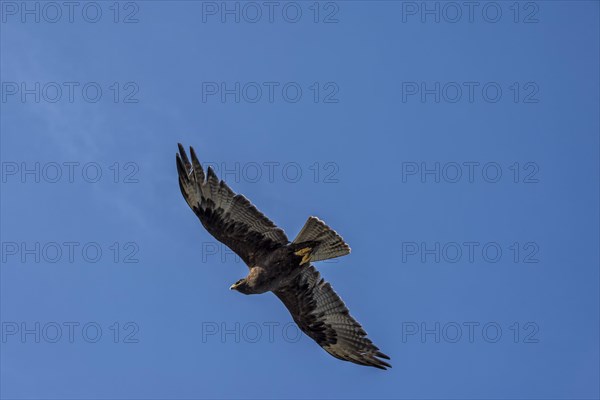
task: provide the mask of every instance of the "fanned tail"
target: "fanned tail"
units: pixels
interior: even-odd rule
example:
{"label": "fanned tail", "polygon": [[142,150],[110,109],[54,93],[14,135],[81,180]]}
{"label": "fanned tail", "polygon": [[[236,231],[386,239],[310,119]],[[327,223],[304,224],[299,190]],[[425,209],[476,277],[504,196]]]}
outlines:
{"label": "fanned tail", "polygon": [[311,216],[306,223],[292,243],[296,245],[298,249],[295,254],[303,257],[302,263],[318,261],[340,257],[349,254],[351,249],[337,233],[318,218]]}

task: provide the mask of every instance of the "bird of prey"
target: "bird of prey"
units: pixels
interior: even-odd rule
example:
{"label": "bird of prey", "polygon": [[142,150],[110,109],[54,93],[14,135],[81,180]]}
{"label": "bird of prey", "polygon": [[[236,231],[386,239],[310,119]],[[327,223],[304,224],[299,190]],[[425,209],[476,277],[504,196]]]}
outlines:
{"label": "bird of prey", "polygon": [[350,314],[343,301],[323,278],[311,263],[350,254],[350,248],[337,233],[316,217],[310,217],[295,239],[291,243],[283,230],[279,228],[242,195],[234,193],[224,181],[219,180],[210,165],[205,173],[192,147],[190,147],[191,163],[181,143],[176,158],[181,193],[206,230],[219,241],[226,245],[242,259],[249,268],[248,276],[234,283],[230,288],[244,294],[259,294],[271,291],[282,301],[301,330],[319,344],[323,349],[336,358],[362,365],[385,369],[392,366],[385,361],[390,359],[373,344],[362,327]]}

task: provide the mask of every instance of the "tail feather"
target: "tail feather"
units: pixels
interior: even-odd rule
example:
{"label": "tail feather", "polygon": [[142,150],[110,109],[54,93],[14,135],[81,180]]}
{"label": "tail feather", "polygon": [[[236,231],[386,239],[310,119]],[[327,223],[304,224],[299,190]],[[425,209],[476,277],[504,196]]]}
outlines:
{"label": "tail feather", "polygon": [[303,257],[303,263],[307,261],[319,261],[338,257],[346,255],[350,253],[351,249],[337,233],[318,218],[310,216],[307,221],[293,242],[301,248],[303,243],[311,243],[306,247],[310,250],[303,249],[299,251]]}

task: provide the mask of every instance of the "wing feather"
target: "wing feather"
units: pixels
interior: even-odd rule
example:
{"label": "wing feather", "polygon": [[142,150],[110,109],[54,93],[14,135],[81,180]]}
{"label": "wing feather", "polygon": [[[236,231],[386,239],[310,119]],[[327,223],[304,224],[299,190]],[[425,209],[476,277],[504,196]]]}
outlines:
{"label": "wing feather", "polygon": [[390,360],[388,356],[383,353],[367,338],[367,334],[360,324],[350,315],[349,311],[342,300],[335,292],[329,283],[322,279],[318,271],[311,265],[296,277],[289,285],[275,293],[288,309],[301,330],[313,339],[324,349],[336,358],[362,365],[370,366],[382,369],[390,368],[392,365],[381,359]]}
{"label": "wing feather", "polygon": [[179,146],[179,153],[176,158],[180,189],[183,196],[190,207],[198,217],[203,225],[211,235],[234,251],[249,267],[253,266],[254,257],[260,252],[272,250],[289,242],[285,233],[256,208],[250,201],[240,194],[235,194],[224,181],[220,181],[212,168],[208,167],[206,175],[193,148],[190,147],[191,163],[181,143]]}

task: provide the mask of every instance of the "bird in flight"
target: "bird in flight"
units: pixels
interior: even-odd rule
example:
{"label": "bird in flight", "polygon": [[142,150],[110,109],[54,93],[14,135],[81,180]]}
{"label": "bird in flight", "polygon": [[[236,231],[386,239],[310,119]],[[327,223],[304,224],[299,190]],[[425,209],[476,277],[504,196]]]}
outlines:
{"label": "bird in flight", "polygon": [[225,182],[218,179],[210,165],[205,174],[193,148],[190,147],[191,163],[183,147],[180,143],[176,160],[181,193],[206,230],[219,241],[226,245],[242,259],[249,268],[248,275],[234,283],[230,288],[244,294],[259,294],[271,291],[282,301],[301,330],[319,344],[323,349],[336,358],[362,365],[385,369],[392,366],[385,361],[391,359],[374,345],[363,328],[350,314],[343,301],[323,278],[311,263],[350,254],[350,248],[337,233],[316,217],[310,217],[295,239],[291,243],[283,230],[279,228],[242,195],[234,193]]}

